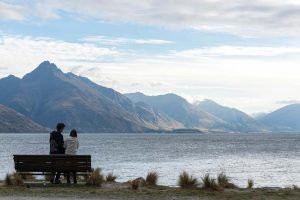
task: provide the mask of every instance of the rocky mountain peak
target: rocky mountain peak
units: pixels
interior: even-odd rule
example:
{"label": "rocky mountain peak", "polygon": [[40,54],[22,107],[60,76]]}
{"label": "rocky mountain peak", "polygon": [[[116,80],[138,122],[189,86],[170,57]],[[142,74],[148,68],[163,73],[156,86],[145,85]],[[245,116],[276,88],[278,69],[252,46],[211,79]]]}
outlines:
{"label": "rocky mountain peak", "polygon": [[30,81],[37,79],[46,79],[50,77],[59,77],[64,76],[64,73],[53,63],[48,62],[50,61],[44,61],[36,68],[31,72],[27,74],[23,77],[23,80],[27,81],[31,80]]}

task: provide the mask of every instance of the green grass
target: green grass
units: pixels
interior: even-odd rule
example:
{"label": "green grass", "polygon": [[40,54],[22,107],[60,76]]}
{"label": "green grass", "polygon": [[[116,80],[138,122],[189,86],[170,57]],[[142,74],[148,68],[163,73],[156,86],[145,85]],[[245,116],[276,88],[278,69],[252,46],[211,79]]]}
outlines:
{"label": "green grass", "polygon": [[199,185],[198,180],[197,178],[192,176],[193,175],[189,175],[186,171],[183,171],[179,176],[178,181],[178,185],[182,188],[195,188]]}

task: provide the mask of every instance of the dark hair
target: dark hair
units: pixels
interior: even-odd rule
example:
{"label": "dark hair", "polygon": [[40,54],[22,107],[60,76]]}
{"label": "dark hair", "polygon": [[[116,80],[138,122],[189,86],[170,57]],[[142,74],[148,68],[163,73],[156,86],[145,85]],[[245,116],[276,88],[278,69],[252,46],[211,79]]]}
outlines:
{"label": "dark hair", "polygon": [[70,133],[70,136],[73,137],[77,137],[77,131],[74,129],[72,129]]}
{"label": "dark hair", "polygon": [[64,129],[65,128],[65,124],[63,123],[58,123],[56,127],[56,128],[58,131]]}

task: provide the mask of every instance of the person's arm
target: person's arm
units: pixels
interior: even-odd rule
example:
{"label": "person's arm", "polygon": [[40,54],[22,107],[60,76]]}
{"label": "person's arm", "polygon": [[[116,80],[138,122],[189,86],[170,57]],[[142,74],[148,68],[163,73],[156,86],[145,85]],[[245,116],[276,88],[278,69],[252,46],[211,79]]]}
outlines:
{"label": "person's arm", "polygon": [[62,150],[66,149],[64,147],[64,142],[63,137],[60,133],[58,140],[58,148]]}
{"label": "person's arm", "polygon": [[53,140],[53,132],[50,133],[49,143],[51,143],[51,140]]}
{"label": "person's arm", "polygon": [[77,138],[77,149],[79,149],[79,140]]}
{"label": "person's arm", "polygon": [[65,140],[63,146],[66,150],[67,144],[67,140]]}

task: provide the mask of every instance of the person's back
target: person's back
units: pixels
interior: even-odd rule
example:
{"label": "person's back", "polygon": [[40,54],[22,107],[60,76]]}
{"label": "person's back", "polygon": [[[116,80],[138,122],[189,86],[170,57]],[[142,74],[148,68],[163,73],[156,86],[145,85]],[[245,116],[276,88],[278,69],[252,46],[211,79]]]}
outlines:
{"label": "person's back", "polygon": [[[74,155],[76,154],[79,147],[79,142],[77,138],[77,132],[74,128],[72,131],[71,129],[70,136],[64,141],[65,154],[70,155]],[[76,177],[76,171],[72,171],[73,175],[74,184],[78,183],[77,182]],[[67,182],[70,183],[71,183],[70,178],[70,174],[68,171],[67,176]]]}
{"label": "person's back", "polygon": [[50,148],[50,154],[57,154],[58,152],[58,144],[56,140],[56,136],[57,132],[56,131],[52,131],[50,134],[50,140],[49,138]]}
{"label": "person's back", "polygon": [[50,145],[50,154],[64,154],[65,149],[64,148],[64,141],[63,136],[60,131],[52,131],[50,134],[50,141],[49,139]]}
{"label": "person's back", "polygon": [[[50,137],[49,141],[50,145],[50,154],[64,154],[65,152],[64,145],[64,141],[62,133],[65,127],[65,124],[63,123],[58,123],[56,127],[57,130],[50,133]],[[60,183],[60,172],[53,172],[51,175],[50,183]],[[55,177],[55,181],[54,179]]]}
{"label": "person's back", "polygon": [[65,150],[65,154],[72,155],[78,154],[77,153],[77,151],[79,147],[79,142],[77,138],[78,137],[73,137],[71,136],[67,138],[64,143]]}

